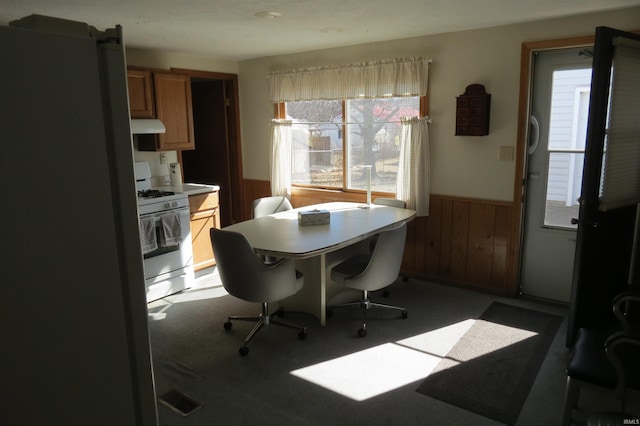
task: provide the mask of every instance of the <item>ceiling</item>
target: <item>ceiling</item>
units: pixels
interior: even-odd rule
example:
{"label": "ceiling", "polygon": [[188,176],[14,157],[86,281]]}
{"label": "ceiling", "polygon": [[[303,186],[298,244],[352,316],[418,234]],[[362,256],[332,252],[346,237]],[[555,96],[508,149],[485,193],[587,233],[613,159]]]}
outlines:
{"label": "ceiling", "polygon": [[[151,0],[0,0],[0,25],[7,25],[10,21],[34,14],[54,16],[88,23],[100,29],[122,24],[126,46],[237,61],[268,56],[472,29],[518,23],[585,13],[617,9],[640,5],[640,0],[468,0],[464,1],[440,0]],[[274,12],[282,15],[275,17],[270,13],[265,17],[255,16],[261,12]]]}

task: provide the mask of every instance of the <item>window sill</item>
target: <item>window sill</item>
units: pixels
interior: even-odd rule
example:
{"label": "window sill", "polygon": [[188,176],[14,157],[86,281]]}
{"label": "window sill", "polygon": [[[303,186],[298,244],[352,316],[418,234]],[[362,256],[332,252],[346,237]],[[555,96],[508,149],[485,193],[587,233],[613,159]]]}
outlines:
{"label": "window sill", "polygon": [[[366,192],[360,191],[347,192],[340,190],[335,190],[315,188],[292,187],[292,196],[295,198],[313,199],[322,200],[316,202],[329,202],[334,201],[355,202],[359,202],[363,203],[366,202]],[[372,192],[372,199],[379,197],[394,197],[396,194],[377,192]]]}

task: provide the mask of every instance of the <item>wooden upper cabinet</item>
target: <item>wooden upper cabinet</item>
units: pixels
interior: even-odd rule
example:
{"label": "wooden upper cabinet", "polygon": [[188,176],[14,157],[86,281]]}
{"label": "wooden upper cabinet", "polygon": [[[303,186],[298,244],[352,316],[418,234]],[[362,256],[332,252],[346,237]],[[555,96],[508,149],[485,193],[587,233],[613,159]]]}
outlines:
{"label": "wooden upper cabinet", "polygon": [[151,135],[138,135],[138,150],[145,151],[195,150],[195,142],[193,122],[192,101],[190,76],[183,74],[134,68],[129,68],[127,72],[130,112],[132,118],[156,118],[162,121],[166,129],[165,134]]}
{"label": "wooden upper cabinet", "polygon": [[152,86],[151,75],[151,71],[130,69],[127,72],[130,112],[132,118],[154,118],[155,114],[154,108]]}
{"label": "wooden upper cabinet", "polygon": [[166,133],[158,135],[158,150],[195,150],[195,143],[193,123],[192,101],[190,77],[186,75],[173,73],[159,73],[155,72],[153,77],[156,113],[157,118],[163,122],[166,128]]}

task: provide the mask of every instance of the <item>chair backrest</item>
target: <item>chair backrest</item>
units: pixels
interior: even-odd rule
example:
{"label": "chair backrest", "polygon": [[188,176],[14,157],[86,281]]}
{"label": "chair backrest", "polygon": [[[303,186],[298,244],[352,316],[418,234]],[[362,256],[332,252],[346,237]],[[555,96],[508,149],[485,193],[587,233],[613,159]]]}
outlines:
{"label": "chair backrest", "polygon": [[290,202],[286,197],[282,196],[271,196],[257,199],[253,201],[252,208],[252,214],[254,218],[265,216],[282,211],[290,210],[293,208]]}
{"label": "chair backrest", "polygon": [[623,401],[627,388],[640,390],[640,349],[640,326],[637,319],[637,314],[640,303],[640,293],[629,291],[617,295],[613,300],[613,312],[618,319],[623,331],[611,334],[605,343],[607,357],[613,366],[617,377],[617,383],[616,392],[619,399]]}
{"label": "chair backrest", "polygon": [[240,233],[212,228],[210,232],[212,246],[215,253],[217,267],[223,286],[228,293],[236,297],[247,301],[259,303],[266,302],[274,302],[295,294],[299,289],[296,285],[296,271],[292,260],[284,259],[272,264],[266,264],[261,261],[245,237]]}
{"label": "chair backrest", "polygon": [[605,349],[606,355],[615,371],[617,380],[616,391],[616,396],[624,403],[625,394],[627,389],[640,389],[640,366],[638,362],[640,358],[640,334],[629,332],[617,332],[608,337],[605,343]]}
{"label": "chair backrest", "polygon": [[406,208],[406,202],[402,200],[391,198],[376,198],[373,202],[373,204],[379,205],[383,205],[392,207],[401,208]]}
{"label": "chair backrest", "polygon": [[393,283],[398,277],[402,261],[407,231],[407,226],[405,222],[392,228],[384,231],[379,234],[368,264],[365,270],[360,274],[354,277],[349,278],[344,282],[350,287],[357,288],[363,290],[374,291],[385,287]]}

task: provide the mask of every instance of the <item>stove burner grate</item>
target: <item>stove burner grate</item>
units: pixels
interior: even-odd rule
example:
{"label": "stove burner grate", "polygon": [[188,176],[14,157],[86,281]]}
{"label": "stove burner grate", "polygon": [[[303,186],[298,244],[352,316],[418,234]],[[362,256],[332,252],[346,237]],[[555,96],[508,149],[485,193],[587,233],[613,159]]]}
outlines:
{"label": "stove burner grate", "polygon": [[175,193],[171,191],[165,191],[150,189],[146,190],[142,190],[138,191],[138,197],[141,198],[158,198],[166,196],[174,195]]}

